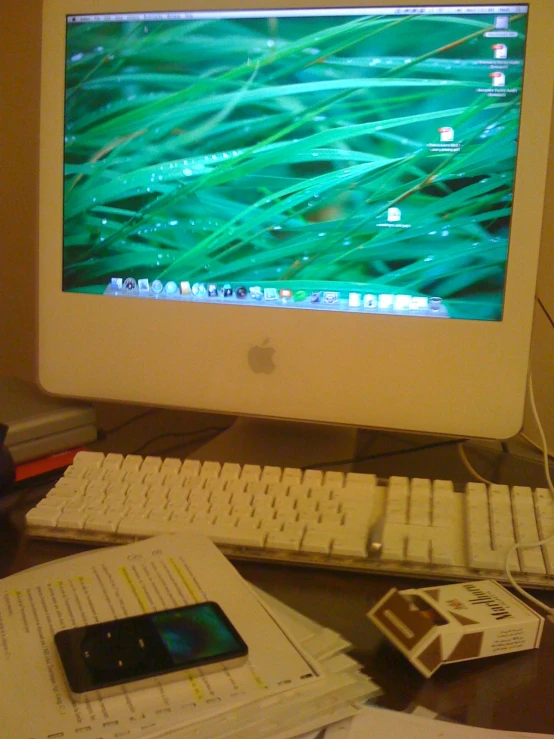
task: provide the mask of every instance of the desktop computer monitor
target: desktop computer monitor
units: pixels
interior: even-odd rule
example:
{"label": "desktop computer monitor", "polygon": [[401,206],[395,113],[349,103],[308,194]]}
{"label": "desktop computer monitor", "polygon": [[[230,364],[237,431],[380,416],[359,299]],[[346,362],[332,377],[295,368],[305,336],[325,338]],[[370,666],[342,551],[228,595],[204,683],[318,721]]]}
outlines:
{"label": "desktop computer monitor", "polygon": [[58,394],[327,424],[502,438],[519,432],[523,412],[546,173],[552,89],[552,12],[548,0],[519,3],[369,1],[357,7],[319,0],[242,0],[239,8],[226,0],[44,0],[40,166],[39,317],[39,381],[47,391]]}

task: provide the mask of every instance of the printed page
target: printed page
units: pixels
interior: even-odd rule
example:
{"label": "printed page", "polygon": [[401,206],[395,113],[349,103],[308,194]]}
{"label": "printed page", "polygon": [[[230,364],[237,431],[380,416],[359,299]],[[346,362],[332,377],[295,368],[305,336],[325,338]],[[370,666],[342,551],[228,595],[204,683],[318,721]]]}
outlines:
{"label": "printed page", "polygon": [[378,739],[389,739],[396,736],[406,736],[412,739],[541,739],[551,735],[521,732],[500,731],[467,726],[406,713],[393,711],[372,706],[366,706],[358,715],[328,728],[324,735],[324,739]]}
{"label": "printed page", "polygon": [[[187,537],[185,545],[178,537],[164,536],[117,548],[98,550],[84,556],[64,560],[11,576],[0,582],[0,714],[3,718],[3,734],[21,739],[64,739],[82,735],[90,739],[108,739],[115,736],[156,736],[172,727],[185,726],[280,692],[299,689],[310,683],[314,687],[321,678],[318,664],[307,657],[261,605],[237,572],[210,541],[203,537]],[[92,699],[84,703],[71,701],[53,640],[53,633],[64,629],[199,602],[212,599],[220,604],[248,645],[249,657],[247,664],[229,671],[206,675],[199,670],[195,677],[152,689],[134,690],[103,700]],[[32,691],[28,686],[32,674]]]}

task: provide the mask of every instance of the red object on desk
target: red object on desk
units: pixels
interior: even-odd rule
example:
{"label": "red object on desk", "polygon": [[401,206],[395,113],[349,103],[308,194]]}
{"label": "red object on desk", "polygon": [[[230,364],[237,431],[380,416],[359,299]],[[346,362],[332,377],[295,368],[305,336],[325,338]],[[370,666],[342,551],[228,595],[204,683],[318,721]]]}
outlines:
{"label": "red object on desk", "polygon": [[38,476],[54,470],[63,468],[71,465],[75,456],[78,452],[84,449],[81,447],[59,453],[18,465],[16,468],[16,482]]}

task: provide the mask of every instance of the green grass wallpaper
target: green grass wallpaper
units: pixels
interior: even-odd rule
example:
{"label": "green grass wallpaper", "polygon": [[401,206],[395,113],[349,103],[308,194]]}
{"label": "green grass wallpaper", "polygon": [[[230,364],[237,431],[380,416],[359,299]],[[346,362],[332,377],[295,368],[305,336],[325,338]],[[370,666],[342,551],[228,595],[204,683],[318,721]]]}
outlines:
{"label": "green grass wallpaper", "polygon": [[69,23],[67,29],[64,238],[64,290],[103,294],[112,276],[283,288],[302,296],[317,290],[441,297],[449,317],[499,321],[502,311],[522,85],[525,15],[510,17],[508,40],[493,38],[494,15],[377,15],[369,16],[243,18]]}

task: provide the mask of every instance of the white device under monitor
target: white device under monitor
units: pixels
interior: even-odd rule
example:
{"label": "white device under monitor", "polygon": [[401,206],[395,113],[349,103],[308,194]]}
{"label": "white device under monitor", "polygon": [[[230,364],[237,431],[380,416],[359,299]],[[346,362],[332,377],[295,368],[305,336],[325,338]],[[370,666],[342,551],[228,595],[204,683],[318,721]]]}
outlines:
{"label": "white device under monitor", "polygon": [[51,393],[318,423],[503,438],[519,432],[523,412],[548,151],[554,27],[549,0],[502,4],[403,2],[319,8],[316,2],[243,0],[238,11],[232,2],[184,0],[45,0],[43,33],[39,269],[39,381]]}

